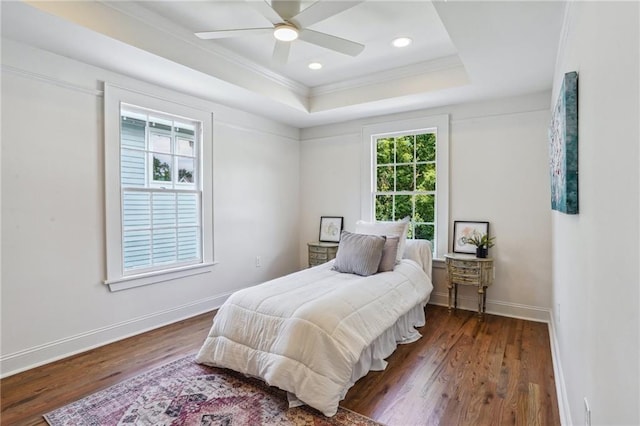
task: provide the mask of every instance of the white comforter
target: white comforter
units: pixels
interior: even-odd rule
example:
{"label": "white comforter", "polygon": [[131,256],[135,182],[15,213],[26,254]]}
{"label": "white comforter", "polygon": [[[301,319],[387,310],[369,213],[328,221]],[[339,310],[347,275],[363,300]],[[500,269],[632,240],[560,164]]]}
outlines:
{"label": "white comforter", "polygon": [[294,394],[300,400],[331,417],[337,412],[338,404],[352,383],[352,371],[364,349],[414,307],[426,303],[433,287],[429,278],[416,262],[405,259],[392,271],[365,277],[331,271],[332,262],[295,273],[234,293],[218,311],[208,337],[197,355],[197,362],[231,369],[248,375],[262,378],[269,384]]}

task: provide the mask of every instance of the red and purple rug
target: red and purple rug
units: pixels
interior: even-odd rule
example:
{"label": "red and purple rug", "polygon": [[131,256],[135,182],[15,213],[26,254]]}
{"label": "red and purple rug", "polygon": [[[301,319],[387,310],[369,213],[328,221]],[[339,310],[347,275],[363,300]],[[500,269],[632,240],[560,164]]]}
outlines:
{"label": "red and purple rug", "polygon": [[328,418],[308,407],[289,408],[285,392],[267,385],[262,381],[245,377],[232,371],[209,367],[195,363],[194,356],[188,356],[130,379],[46,414],[44,418],[51,426],[68,425],[228,425],[343,425],[380,426],[377,422],[341,407],[335,416]]}

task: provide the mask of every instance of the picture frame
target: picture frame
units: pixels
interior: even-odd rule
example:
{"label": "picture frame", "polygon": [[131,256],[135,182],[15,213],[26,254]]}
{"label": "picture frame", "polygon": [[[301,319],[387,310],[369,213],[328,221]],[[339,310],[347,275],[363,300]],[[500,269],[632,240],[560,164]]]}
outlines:
{"label": "picture frame", "polygon": [[464,237],[471,237],[474,233],[487,234],[489,237],[489,222],[485,221],[454,221],[453,236],[453,253],[476,254],[476,246],[468,244],[464,241]]}
{"label": "picture frame", "polygon": [[319,242],[333,242],[337,243],[340,241],[341,233],[343,229],[343,217],[335,216],[321,216],[320,221]]}
{"label": "picture frame", "polygon": [[551,123],[549,127],[549,159],[551,190],[551,209],[567,214],[578,214],[578,100],[578,73],[574,72],[565,73],[558,98],[552,113]]}

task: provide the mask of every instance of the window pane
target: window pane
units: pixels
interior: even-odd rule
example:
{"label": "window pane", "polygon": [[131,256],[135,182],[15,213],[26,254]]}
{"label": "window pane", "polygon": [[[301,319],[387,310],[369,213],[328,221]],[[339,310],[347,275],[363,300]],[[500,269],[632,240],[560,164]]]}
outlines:
{"label": "window pane", "polygon": [[412,215],[412,195],[396,195],[394,200],[395,208],[394,220],[399,220],[404,218],[408,216],[411,217]]}
{"label": "window pane", "polygon": [[146,121],[129,117],[123,116],[121,118],[121,146],[124,147],[133,148],[143,150],[145,149],[145,131]]}
{"label": "window pane", "polygon": [[184,226],[193,225],[197,226],[199,223],[199,210],[198,199],[197,194],[178,194],[178,211],[177,209],[178,217],[178,226]]}
{"label": "window pane", "polygon": [[377,192],[394,191],[394,166],[381,166],[377,168]]}
{"label": "window pane", "polygon": [[194,156],[194,141],[182,138],[176,138],[176,154],[180,155],[189,156]]}
{"label": "window pane", "polygon": [[410,222],[407,231],[407,238],[409,239],[413,239],[414,237],[414,235],[413,222]]}
{"label": "window pane", "polygon": [[157,117],[149,116],[148,121],[149,119],[149,126],[152,128],[165,131],[170,133],[172,126],[172,122],[173,121],[162,118]]}
{"label": "window pane", "polygon": [[193,183],[194,181],[195,170],[194,169],[194,158],[177,157],[178,165],[178,183]]}
{"label": "window pane", "polygon": [[414,191],[414,165],[406,165],[404,166],[396,166],[396,191]]}
{"label": "window pane", "polygon": [[171,137],[168,135],[151,132],[149,136],[149,140],[150,144],[149,150],[156,152],[171,154]]}
{"label": "window pane", "polygon": [[140,151],[127,149],[121,149],[121,185],[127,187],[145,187],[145,159],[146,157],[144,151]]}
{"label": "window pane", "polygon": [[424,134],[416,135],[416,147],[417,161],[435,161],[436,145],[436,138],[434,133]]}
{"label": "window pane", "polygon": [[174,227],[176,226],[176,193],[170,193],[166,194],[160,193],[155,193],[153,196],[153,227],[165,227],[169,226]]}
{"label": "window pane", "polygon": [[181,122],[174,122],[174,129],[177,134],[193,136],[195,135],[195,129],[197,127],[193,124],[189,124]]}
{"label": "window pane", "polygon": [[376,149],[377,155],[377,164],[389,164],[394,162],[394,139],[392,138],[377,139],[377,145]]}
{"label": "window pane", "polygon": [[404,136],[402,137],[396,138],[396,148],[397,152],[396,159],[396,163],[409,163],[414,162],[414,136]]}
{"label": "window pane", "polygon": [[163,182],[171,182],[171,155],[153,154],[153,180]]}
{"label": "window pane", "polygon": [[122,220],[124,229],[141,228],[150,228],[150,223],[151,212],[150,194],[141,192],[125,192],[123,194],[123,218]]}
{"label": "window pane", "polygon": [[415,214],[414,218],[416,222],[435,222],[435,195],[416,195],[415,202]]}
{"label": "window pane", "polygon": [[426,164],[418,164],[416,167],[417,171],[416,182],[417,186],[417,190],[428,191],[435,191],[436,187],[436,167],[435,163],[430,163]]}
{"label": "window pane", "polygon": [[177,258],[177,250],[176,231],[174,227],[170,229],[158,229],[153,231],[153,265],[176,262]]}
{"label": "window pane", "polygon": [[377,195],[375,199],[376,200],[375,213],[376,220],[383,220],[388,221],[393,220],[393,195]]}
{"label": "window pane", "polygon": [[435,229],[434,225],[430,224],[415,224],[415,239],[425,239],[430,241],[434,241],[434,235]]}
{"label": "window pane", "polygon": [[151,266],[151,255],[150,251],[151,233],[149,230],[125,230],[123,234],[123,251],[124,269],[128,270],[136,268],[142,268]]}
{"label": "window pane", "polygon": [[184,228],[178,229],[178,260],[181,261],[195,260],[200,259],[199,234],[199,228],[195,227],[193,228]]}

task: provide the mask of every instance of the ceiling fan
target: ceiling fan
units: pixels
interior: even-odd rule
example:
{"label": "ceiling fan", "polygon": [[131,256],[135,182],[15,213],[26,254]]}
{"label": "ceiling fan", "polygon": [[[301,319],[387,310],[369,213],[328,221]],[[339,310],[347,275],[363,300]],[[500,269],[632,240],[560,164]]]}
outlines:
{"label": "ceiling fan", "polygon": [[272,34],[276,38],[276,42],[273,53],[273,61],[284,65],[288,60],[291,42],[297,39],[341,53],[352,56],[356,56],[362,52],[365,46],[359,43],[324,33],[311,30],[306,28],[316,23],[338,14],[364,1],[343,1],[319,0],[300,11],[301,0],[273,0],[269,3],[265,0],[247,0],[247,3],[259,11],[274,26],[263,28],[250,28],[195,32],[196,36],[202,39],[211,39],[228,38],[247,35]]}

